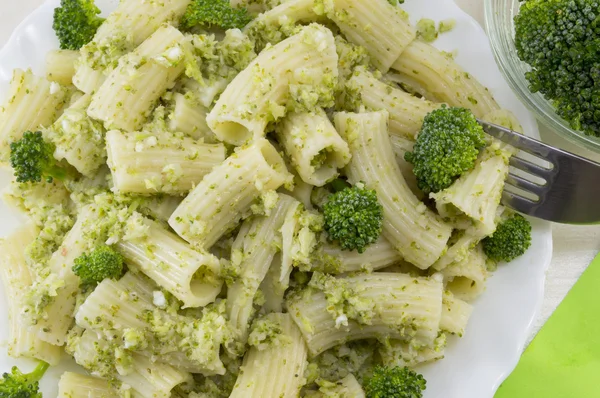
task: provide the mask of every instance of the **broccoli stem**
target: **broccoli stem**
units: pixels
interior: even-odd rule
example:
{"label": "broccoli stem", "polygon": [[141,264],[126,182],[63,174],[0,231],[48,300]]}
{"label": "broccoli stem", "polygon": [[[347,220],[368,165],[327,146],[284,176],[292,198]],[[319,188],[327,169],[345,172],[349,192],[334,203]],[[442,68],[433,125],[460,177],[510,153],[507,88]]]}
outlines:
{"label": "broccoli stem", "polygon": [[40,381],[48,369],[50,365],[47,363],[43,361],[41,361],[32,372],[25,375],[26,378],[28,383],[29,384]]}

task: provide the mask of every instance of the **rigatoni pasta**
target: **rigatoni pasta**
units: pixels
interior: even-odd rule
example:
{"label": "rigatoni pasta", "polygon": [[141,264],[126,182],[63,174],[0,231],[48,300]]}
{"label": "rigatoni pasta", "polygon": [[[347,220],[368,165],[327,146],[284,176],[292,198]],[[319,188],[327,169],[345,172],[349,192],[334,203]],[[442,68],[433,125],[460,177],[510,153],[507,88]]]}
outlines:
{"label": "rigatoni pasta", "polygon": [[222,163],[226,157],[226,147],[221,144],[206,144],[195,140],[180,133],[161,132],[157,134],[143,131],[135,133],[125,133],[118,130],[111,130],[106,135],[106,147],[108,154],[108,164],[111,170],[115,189],[120,192],[126,193],[149,194],[164,193],[174,195],[186,194],[193,188],[216,166]]}
{"label": "rigatoni pasta", "polygon": [[463,107],[469,109],[478,117],[483,117],[493,111],[500,108],[487,88],[483,87],[473,76],[466,72],[453,60],[451,55],[443,52],[424,42],[415,39],[393,63],[392,68],[400,74],[402,82],[416,92],[433,101],[446,103],[452,106]]}
{"label": "rigatoni pasta", "polygon": [[337,57],[333,35],[329,30],[315,23],[302,29],[299,33],[264,51],[243,71],[229,84],[207,117],[208,124],[218,139],[233,145],[240,145],[253,138],[257,139],[264,136],[264,130],[268,123],[284,116],[286,112],[286,106],[294,100],[303,107],[308,108],[318,106],[323,97],[332,96],[334,83],[337,78]]}
{"label": "rigatoni pasta", "polygon": [[80,56],[79,52],[71,50],[57,50],[49,52],[46,56],[46,76],[49,81],[53,81],[65,86],[71,85],[75,71],[75,63]]}
{"label": "rigatoni pasta", "polygon": [[116,391],[111,386],[109,381],[107,380],[92,376],[71,372],[65,372],[62,375],[58,384],[58,398],[109,398],[115,395]]}
{"label": "rigatoni pasta", "polygon": [[61,353],[60,348],[50,344],[40,339],[33,333],[28,330],[23,318],[22,310],[24,302],[26,289],[30,288],[33,281],[32,274],[28,266],[22,249],[30,244],[37,237],[39,230],[32,224],[27,224],[7,238],[0,241],[0,277],[5,287],[5,294],[8,305],[9,322],[8,353],[13,358],[25,357],[42,360],[54,366],[60,361]]}
{"label": "rigatoni pasta", "polygon": [[394,135],[413,140],[421,127],[425,116],[430,112],[440,107],[440,105],[412,95],[402,90],[393,87],[378,79],[371,73],[364,69],[357,68],[346,84],[350,102],[360,106],[364,106],[373,111],[386,110],[389,114],[389,132]]}
{"label": "rigatoni pasta", "polygon": [[67,100],[68,90],[56,82],[51,82],[44,78],[35,76],[30,70],[15,69],[13,74],[6,100],[0,108],[0,161],[4,162],[8,160],[10,142],[20,139],[25,131],[46,127],[53,123],[60,114],[63,106]]}
{"label": "rigatoni pasta", "polygon": [[239,275],[227,289],[227,308],[230,321],[240,340],[246,340],[255,297],[259,287],[271,266],[274,257],[281,246],[281,239],[278,235],[290,208],[297,205],[297,201],[290,196],[279,194],[277,203],[268,216],[257,216],[244,222],[232,247],[232,262],[239,264],[240,268]]}
{"label": "rigatoni pasta", "polygon": [[375,338],[382,336],[400,340],[409,341],[418,346],[432,346],[437,335],[442,315],[442,281],[438,278],[413,278],[406,274],[388,273],[375,273],[353,277],[339,278],[337,288],[349,290],[350,294],[356,296],[356,302],[366,303],[358,307],[350,305],[340,311],[333,310],[327,296],[331,293],[311,289],[301,292],[288,303],[289,312],[303,334],[311,354],[315,356],[336,345],[353,340]]}
{"label": "rigatoni pasta", "polygon": [[281,187],[291,176],[287,171],[283,160],[274,147],[267,140],[262,139],[247,147],[240,148],[223,163],[212,170],[185,199],[169,219],[169,225],[183,238],[194,245],[208,249],[226,232],[234,226],[236,222],[248,215],[253,202],[263,194]]}
{"label": "rigatoni pasta", "polygon": [[184,60],[187,43],[182,33],[175,28],[167,25],[161,27],[131,53],[120,59],[118,67],[108,75],[105,81],[93,96],[87,113],[95,119],[102,121],[107,129],[120,129],[131,132],[140,128],[150,114],[153,106],[160,97],[175,81],[185,69],[185,64]]}
{"label": "rigatoni pasta", "polygon": [[349,163],[351,155],[347,144],[339,135],[323,110],[319,110],[314,113],[291,113],[287,115],[280,125],[278,132],[278,137],[296,170],[304,182],[316,186],[322,186],[339,175],[339,170]]}
{"label": "rigatoni pasta", "polygon": [[291,398],[299,396],[300,390],[303,384],[303,377],[307,364],[307,351],[305,343],[298,328],[291,318],[289,314],[275,313],[268,315],[269,320],[280,328],[280,336],[278,336],[277,344],[273,343],[263,350],[253,347],[245,355],[240,374],[231,393],[230,398],[260,398],[270,396],[274,397]]}
{"label": "rigatoni pasta", "polygon": [[322,242],[317,250],[317,254],[314,261],[311,265],[313,270],[323,272],[330,274],[341,274],[350,272],[365,271],[373,271],[393,265],[401,261],[402,257],[393,245],[386,239],[381,237],[378,241],[368,246],[363,253],[342,250],[339,246],[326,242]]}
{"label": "rigatoni pasta", "polygon": [[214,139],[212,131],[209,128],[206,121],[208,110],[190,91],[185,94],[179,93],[174,93],[173,98],[172,110],[169,116],[169,129],[173,132],[182,132],[196,139],[204,138],[208,142]]}
{"label": "rigatoni pasta", "polygon": [[333,10],[327,14],[333,20],[348,39],[355,44],[365,47],[369,53],[372,62],[381,72],[386,72],[398,58],[404,50],[416,38],[416,30],[411,25],[405,13],[397,7],[392,6],[387,0],[374,0],[367,2],[359,0],[333,0]]}
{"label": "rigatoni pasta", "polygon": [[46,136],[55,144],[56,148],[54,155],[56,159],[60,160],[64,159],[82,174],[88,177],[93,177],[98,169],[106,163],[105,132],[102,124],[90,118],[86,112],[91,100],[90,95],[83,95],[64,111],[62,115],[47,131]]}
{"label": "rigatoni pasta", "polygon": [[134,216],[137,223],[141,223],[146,232],[143,236],[133,236],[125,239],[117,244],[117,248],[124,256],[131,268],[139,270],[155,281],[158,285],[171,293],[184,303],[184,307],[200,307],[214,302],[221,289],[223,283],[219,276],[220,270],[219,259],[208,253],[201,252],[191,249],[187,243],[155,221],[145,218],[139,214]]}

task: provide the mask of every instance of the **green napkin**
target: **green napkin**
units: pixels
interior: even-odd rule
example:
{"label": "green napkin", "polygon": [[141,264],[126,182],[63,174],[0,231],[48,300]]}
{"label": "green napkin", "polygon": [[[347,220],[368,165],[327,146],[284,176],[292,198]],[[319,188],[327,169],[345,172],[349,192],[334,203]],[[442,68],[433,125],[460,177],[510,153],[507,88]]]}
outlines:
{"label": "green napkin", "polygon": [[600,398],[600,254],[591,264],[523,354],[516,369],[501,386],[494,398]]}

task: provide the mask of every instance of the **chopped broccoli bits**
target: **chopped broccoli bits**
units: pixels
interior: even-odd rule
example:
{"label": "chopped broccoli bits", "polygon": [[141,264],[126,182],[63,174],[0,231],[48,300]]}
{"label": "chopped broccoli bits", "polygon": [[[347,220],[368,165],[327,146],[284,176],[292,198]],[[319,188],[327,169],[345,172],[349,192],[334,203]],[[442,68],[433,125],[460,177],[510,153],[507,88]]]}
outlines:
{"label": "chopped broccoli bits", "polygon": [[245,9],[235,9],[231,7],[228,0],[193,0],[186,11],[181,21],[180,26],[183,30],[189,30],[196,26],[202,25],[207,26],[216,26],[225,29],[232,29],[236,28],[241,29],[253,19]]}
{"label": "chopped broccoli bits", "polygon": [[361,182],[352,187],[345,189],[330,196],[324,206],[325,229],[329,240],[338,242],[344,250],[356,250],[360,253],[364,252],[367,246],[376,241],[382,232],[383,212],[383,207],[379,204],[376,191],[367,189]]}
{"label": "chopped broccoli bits", "polygon": [[121,254],[116,252],[109,246],[99,246],[90,253],[83,255],[74,260],[73,272],[80,277],[82,284],[87,285],[94,285],[107,278],[116,279],[122,275],[123,271],[123,258]]}
{"label": "chopped broccoli bits", "polygon": [[407,367],[402,368],[397,366],[393,368],[377,366],[374,370],[372,376],[369,378],[364,386],[366,398],[421,398],[426,387],[426,381],[423,376],[411,370]]}
{"label": "chopped broccoli bits", "polygon": [[414,165],[414,172],[420,189],[427,193],[440,191],[450,186],[457,179],[466,172],[474,168],[477,159],[481,150],[486,144],[484,131],[473,114],[465,108],[443,107],[428,114],[425,118],[420,132],[417,138],[413,151],[405,153],[405,159]]}
{"label": "chopped broccoli bits", "polygon": [[39,390],[39,380],[42,378],[49,366],[46,362],[40,362],[33,372],[24,375],[17,367],[13,367],[10,373],[4,373],[0,382],[0,398],[42,398],[42,394]]}
{"label": "chopped broccoli bits", "polygon": [[503,221],[498,225],[496,230],[493,234],[482,241],[484,251],[490,260],[497,261],[504,261],[509,262],[525,253],[527,249],[531,246],[531,235],[532,227],[528,220],[521,215],[515,213]]}
{"label": "chopped broccoli bits", "polygon": [[92,40],[98,28],[105,20],[98,16],[100,9],[95,5],[93,0],[61,0],[60,6],[54,10],[54,17],[53,28],[59,40],[61,49],[78,50]]}

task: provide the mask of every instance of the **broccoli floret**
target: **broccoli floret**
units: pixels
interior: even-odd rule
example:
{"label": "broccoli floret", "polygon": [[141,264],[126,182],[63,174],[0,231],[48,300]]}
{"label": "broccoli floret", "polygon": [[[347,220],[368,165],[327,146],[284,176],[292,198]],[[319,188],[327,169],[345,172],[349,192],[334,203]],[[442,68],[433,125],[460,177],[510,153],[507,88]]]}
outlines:
{"label": "broccoli floret", "polygon": [[376,191],[367,189],[363,183],[359,183],[352,187],[346,188],[330,196],[324,206],[325,229],[330,241],[337,241],[344,250],[356,250],[360,253],[364,252],[366,247],[377,240],[382,231],[383,209],[378,201]]}
{"label": "broccoli floret", "polygon": [[423,376],[411,370],[407,367],[393,367],[395,368],[376,366],[372,375],[366,382],[365,387],[365,393],[367,398],[421,398],[426,387],[426,381]]}
{"label": "broccoli floret", "polygon": [[39,391],[39,381],[43,376],[50,365],[44,362],[40,362],[33,372],[24,375],[17,367],[13,367],[10,373],[4,373],[0,382],[0,398],[42,398],[42,395]]}
{"label": "broccoli floret", "polygon": [[95,5],[93,0],[61,0],[61,5],[54,10],[54,15],[53,28],[59,40],[61,49],[74,50],[78,50],[92,40],[99,27],[105,20],[98,16],[100,9]]}
{"label": "broccoli floret", "polygon": [[180,28],[183,30],[189,30],[198,25],[215,26],[225,29],[232,29],[236,28],[241,29],[250,22],[252,18],[245,9],[235,9],[231,7],[228,0],[192,0],[180,22]]}
{"label": "broccoli floret", "polygon": [[598,38],[600,31],[600,0],[529,0],[522,3],[519,13],[515,18],[515,44],[519,58],[531,66],[532,70],[525,74],[533,93],[539,92],[552,102],[558,114],[570,123],[572,128],[583,131],[589,135],[600,136],[600,53]]}
{"label": "broccoli floret", "polygon": [[466,172],[473,169],[477,158],[481,150],[486,144],[484,131],[473,114],[465,108],[443,107],[429,113],[425,118],[420,132],[417,137],[413,152],[405,153],[405,159],[414,165],[413,171],[417,179],[418,186],[424,193],[438,192],[449,187],[457,179]]}
{"label": "broccoli floret", "polygon": [[95,248],[91,253],[80,256],[74,261],[73,272],[80,277],[82,285],[95,285],[106,278],[117,279],[123,274],[123,258],[121,254],[115,251],[109,246],[103,245]]}
{"label": "broccoli floret", "polygon": [[525,253],[527,249],[531,246],[531,235],[532,227],[528,220],[519,214],[515,213],[499,223],[495,232],[490,236],[483,239],[482,243],[484,252],[490,260],[498,262],[501,261],[509,262]]}
{"label": "broccoli floret", "polygon": [[54,179],[63,180],[69,175],[69,170],[60,167],[53,155],[55,149],[55,145],[44,140],[41,132],[33,132],[27,131],[20,140],[10,143],[11,152],[10,157],[10,163],[14,171],[17,182],[22,183],[29,182],[34,183],[39,182],[43,179],[49,183]]}

